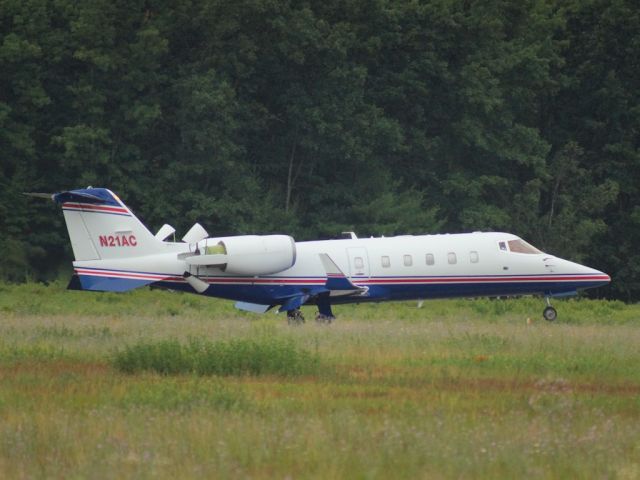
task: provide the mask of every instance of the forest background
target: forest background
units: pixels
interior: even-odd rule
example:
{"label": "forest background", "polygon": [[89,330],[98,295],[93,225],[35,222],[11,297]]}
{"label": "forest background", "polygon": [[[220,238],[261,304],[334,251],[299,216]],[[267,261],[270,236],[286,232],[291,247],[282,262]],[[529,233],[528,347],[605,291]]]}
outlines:
{"label": "forest background", "polygon": [[197,220],[215,235],[282,232],[301,240],[334,237],[342,231],[355,230],[360,236],[496,230],[515,232],[543,250],[604,270],[612,276],[612,286],[598,294],[630,301],[640,300],[640,8],[635,0],[437,0],[327,0],[314,2],[289,0],[124,0],[0,0],[0,278],[10,281],[43,280],[69,273],[72,256],[62,216],[54,205],[22,196],[22,192],[52,192],[91,185],[112,188],[153,231],[167,221],[183,233]]}

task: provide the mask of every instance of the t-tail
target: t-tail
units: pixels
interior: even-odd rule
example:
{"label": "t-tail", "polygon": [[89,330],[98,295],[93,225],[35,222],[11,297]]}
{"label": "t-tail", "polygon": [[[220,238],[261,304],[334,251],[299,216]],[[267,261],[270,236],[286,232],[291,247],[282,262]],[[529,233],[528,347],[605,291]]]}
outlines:
{"label": "t-tail", "polygon": [[68,288],[76,289],[110,291],[125,291],[152,283],[156,279],[142,278],[135,279],[129,274],[126,279],[119,273],[119,269],[129,270],[127,266],[131,259],[162,253],[166,251],[161,240],[155,237],[118,197],[108,189],[100,188],[89,188],[62,192],[50,197],[62,207],[75,259],[74,266],[76,272]]}
{"label": "t-tail", "polygon": [[74,255],[76,261],[102,260],[143,256],[162,252],[162,242],[151,233],[119,198],[111,190],[100,188],[87,188],[87,189],[68,191],[53,195],[53,200],[62,206],[64,216]]}

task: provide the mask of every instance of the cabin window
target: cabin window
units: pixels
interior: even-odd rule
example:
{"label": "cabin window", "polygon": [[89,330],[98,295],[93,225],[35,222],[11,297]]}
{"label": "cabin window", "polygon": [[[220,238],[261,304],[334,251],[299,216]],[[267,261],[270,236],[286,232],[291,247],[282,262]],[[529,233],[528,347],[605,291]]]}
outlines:
{"label": "cabin window", "polygon": [[390,257],[388,256],[383,256],[382,255],[381,260],[382,267],[387,268],[391,267],[390,266]]}
{"label": "cabin window", "polygon": [[412,256],[410,255],[404,255],[403,258],[403,262],[406,267],[412,266]]}
{"label": "cabin window", "polygon": [[363,259],[362,257],[355,257],[354,260],[354,265],[356,269],[360,270],[364,268],[364,264]]}
{"label": "cabin window", "polygon": [[431,253],[427,253],[426,256],[426,264],[429,265],[434,265],[435,261],[434,259],[434,255]]}
{"label": "cabin window", "polygon": [[479,261],[479,256],[477,251],[471,251],[470,254],[470,259],[471,263],[478,263]]}
{"label": "cabin window", "polygon": [[457,258],[455,253],[453,252],[449,252],[448,255],[448,263],[451,264],[456,264],[457,262]]}
{"label": "cabin window", "polygon": [[517,240],[512,240],[508,242],[509,248],[511,252],[529,254],[541,254],[542,252],[528,243],[521,239],[515,239]]}

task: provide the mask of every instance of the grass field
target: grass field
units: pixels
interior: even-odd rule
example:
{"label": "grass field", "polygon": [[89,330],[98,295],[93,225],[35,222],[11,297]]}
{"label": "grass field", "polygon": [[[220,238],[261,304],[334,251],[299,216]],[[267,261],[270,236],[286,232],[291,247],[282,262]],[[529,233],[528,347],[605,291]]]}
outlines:
{"label": "grass field", "polygon": [[[524,478],[640,478],[640,307],[605,301],[556,301],[560,320],[552,325],[541,320],[542,299],[428,301],[418,310],[415,302],[337,307],[338,322],[328,327],[309,320],[301,327],[288,327],[282,314],[258,316],[234,311],[232,303],[168,292],[144,290],[122,295],[64,291],[62,284],[14,286],[0,285],[0,478]],[[313,309],[304,310],[310,320]]]}

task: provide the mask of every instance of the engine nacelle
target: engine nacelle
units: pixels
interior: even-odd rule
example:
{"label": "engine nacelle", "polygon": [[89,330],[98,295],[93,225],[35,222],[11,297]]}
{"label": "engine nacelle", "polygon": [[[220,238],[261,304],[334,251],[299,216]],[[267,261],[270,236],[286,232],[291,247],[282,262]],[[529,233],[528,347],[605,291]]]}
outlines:
{"label": "engine nacelle", "polygon": [[242,236],[226,237],[206,240],[205,252],[211,254],[220,254],[220,258],[224,258],[225,264],[219,266],[224,272],[239,275],[265,275],[277,273],[292,267],[296,260],[296,250],[295,241],[292,237],[285,235],[246,235]]}

